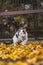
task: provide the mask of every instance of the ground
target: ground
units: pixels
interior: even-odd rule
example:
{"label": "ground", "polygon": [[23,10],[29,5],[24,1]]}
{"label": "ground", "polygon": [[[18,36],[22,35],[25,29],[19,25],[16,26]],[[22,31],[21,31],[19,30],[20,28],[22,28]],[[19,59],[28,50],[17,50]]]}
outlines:
{"label": "ground", "polygon": [[21,44],[16,46],[16,47],[12,44],[10,44],[0,43],[0,65],[43,65],[43,41],[29,41],[26,46],[21,45]]}

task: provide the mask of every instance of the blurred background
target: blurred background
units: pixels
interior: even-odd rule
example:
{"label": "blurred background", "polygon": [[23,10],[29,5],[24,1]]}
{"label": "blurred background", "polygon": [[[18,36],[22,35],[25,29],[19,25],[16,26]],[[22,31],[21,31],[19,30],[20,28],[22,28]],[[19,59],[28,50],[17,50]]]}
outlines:
{"label": "blurred background", "polygon": [[[3,15],[3,16],[0,15],[0,37],[1,41],[3,39],[12,39],[13,35],[15,34],[16,30],[20,28],[21,21],[22,22],[24,22],[29,25],[28,26],[27,28],[29,40],[40,40],[41,39],[42,41],[43,37],[43,12],[40,13],[33,13],[29,14],[31,13],[27,14],[23,14],[13,15],[5,15],[7,16]],[[19,11],[25,11],[32,10],[36,10],[41,9],[39,10],[43,9],[43,0],[0,0],[0,13],[2,12],[6,12]]]}
{"label": "blurred background", "polygon": [[[0,0],[0,65],[43,65],[43,0]],[[11,43],[12,43],[12,39],[17,30],[22,26],[21,24],[23,24],[23,25],[26,24],[27,25],[26,29],[27,27],[28,36],[28,40],[29,40],[26,45],[27,46],[23,46],[20,42],[20,45],[17,44],[16,48],[13,44],[9,44]],[[7,42],[8,44],[6,44]]]}

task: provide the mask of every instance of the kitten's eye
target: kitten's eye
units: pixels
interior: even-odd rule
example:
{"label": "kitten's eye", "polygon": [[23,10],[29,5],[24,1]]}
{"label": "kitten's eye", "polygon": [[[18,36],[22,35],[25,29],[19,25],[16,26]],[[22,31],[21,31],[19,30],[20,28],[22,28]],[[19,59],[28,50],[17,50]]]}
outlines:
{"label": "kitten's eye", "polygon": [[25,34],[25,31],[22,32]]}

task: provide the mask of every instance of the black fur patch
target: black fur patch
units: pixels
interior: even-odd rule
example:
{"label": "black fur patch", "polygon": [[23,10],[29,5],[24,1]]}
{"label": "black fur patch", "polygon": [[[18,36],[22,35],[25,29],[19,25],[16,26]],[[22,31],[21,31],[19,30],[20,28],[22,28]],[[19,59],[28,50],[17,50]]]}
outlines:
{"label": "black fur patch", "polygon": [[26,34],[24,30],[23,29],[23,33]]}
{"label": "black fur patch", "polygon": [[18,34],[16,34],[17,39],[18,38]]}

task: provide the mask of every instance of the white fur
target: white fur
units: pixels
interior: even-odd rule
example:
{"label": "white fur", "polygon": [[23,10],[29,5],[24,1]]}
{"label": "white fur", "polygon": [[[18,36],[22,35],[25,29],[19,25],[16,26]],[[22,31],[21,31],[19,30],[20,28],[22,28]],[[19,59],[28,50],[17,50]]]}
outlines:
{"label": "white fur", "polygon": [[[13,38],[14,47],[15,45],[16,47],[17,42],[22,41],[22,45],[26,45],[26,43],[28,40],[28,36],[27,31],[23,29],[20,29],[19,31],[19,35],[18,36],[18,31],[16,32]],[[16,35],[17,33],[18,37],[17,39]],[[23,30],[25,31],[25,33],[24,35]],[[25,39],[23,39],[24,36]]]}

